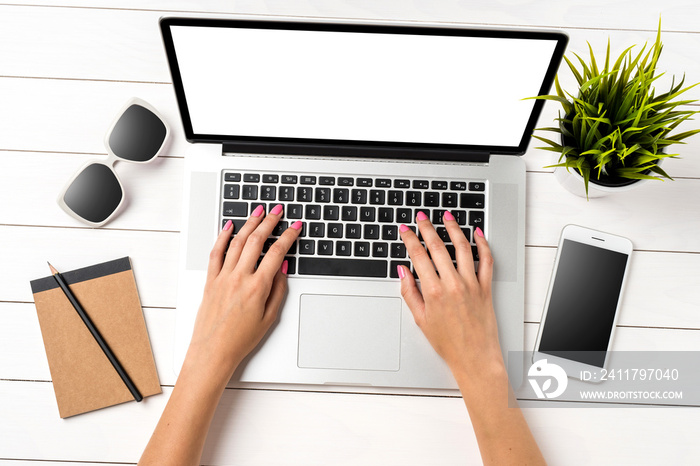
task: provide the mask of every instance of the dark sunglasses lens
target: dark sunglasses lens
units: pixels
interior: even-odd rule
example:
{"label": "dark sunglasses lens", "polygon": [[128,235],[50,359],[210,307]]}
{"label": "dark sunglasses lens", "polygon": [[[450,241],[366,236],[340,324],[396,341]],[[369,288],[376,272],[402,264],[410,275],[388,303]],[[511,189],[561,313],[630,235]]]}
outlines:
{"label": "dark sunglasses lens", "polygon": [[134,104],[127,109],[115,125],[109,137],[109,145],[114,154],[123,159],[142,162],[152,159],[164,143],[166,132],[166,128],[161,119],[149,110],[139,105]]}
{"label": "dark sunglasses lens", "polygon": [[69,208],[78,215],[91,222],[100,223],[109,217],[115,210],[121,201],[122,197],[122,189],[115,175],[109,167],[101,164],[90,164],[76,178],[68,188],[64,196],[64,201]]}

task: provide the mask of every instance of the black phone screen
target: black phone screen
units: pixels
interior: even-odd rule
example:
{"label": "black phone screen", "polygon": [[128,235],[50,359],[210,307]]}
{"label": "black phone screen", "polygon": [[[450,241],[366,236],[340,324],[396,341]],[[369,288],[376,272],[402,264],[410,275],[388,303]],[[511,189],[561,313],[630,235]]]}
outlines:
{"label": "black phone screen", "polygon": [[628,258],[627,254],[609,250],[566,239],[563,242],[538,351],[595,366],[603,367]]}

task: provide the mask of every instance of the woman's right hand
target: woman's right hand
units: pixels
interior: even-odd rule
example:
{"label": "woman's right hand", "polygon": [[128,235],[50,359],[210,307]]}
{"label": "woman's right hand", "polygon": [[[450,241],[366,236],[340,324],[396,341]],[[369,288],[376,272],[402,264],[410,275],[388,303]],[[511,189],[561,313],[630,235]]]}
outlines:
{"label": "woman's right hand", "polygon": [[399,266],[398,274],[401,279],[401,293],[413,314],[415,321],[436,351],[446,362],[453,372],[465,370],[469,372],[480,370],[491,364],[503,365],[498,339],[497,326],[492,300],[491,285],[493,266],[493,260],[489,246],[480,229],[476,228],[475,239],[480,259],[477,272],[475,270],[471,247],[461,229],[450,212],[446,211],[443,217],[444,225],[455,248],[457,268],[453,263],[448,251],[426,215],[422,211],[417,214],[417,225],[428,250],[422,246],[416,234],[403,224],[400,228],[401,236],[421,283],[421,291],[417,286],[415,279],[406,266]]}

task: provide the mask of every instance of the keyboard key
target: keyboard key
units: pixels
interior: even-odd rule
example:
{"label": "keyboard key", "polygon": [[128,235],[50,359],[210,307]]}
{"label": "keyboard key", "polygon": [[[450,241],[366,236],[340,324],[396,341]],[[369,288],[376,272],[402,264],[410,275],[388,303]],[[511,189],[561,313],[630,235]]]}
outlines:
{"label": "keyboard key", "polygon": [[402,179],[398,179],[394,180],[394,187],[397,188],[409,188],[410,186],[410,180]]}
{"label": "keyboard key", "polygon": [[436,231],[438,235],[442,240],[444,242],[449,242],[451,241],[448,233],[445,227],[438,227],[437,226]]}
{"label": "keyboard key", "polygon": [[301,239],[303,240],[299,240],[299,254],[308,255],[313,255],[315,251],[315,241],[313,240]]}
{"label": "keyboard key", "polygon": [[250,211],[251,213],[255,211],[256,208],[258,208],[258,206],[262,206],[264,211],[267,211],[267,205],[264,203],[256,202],[254,202],[250,204]]}
{"label": "keyboard key", "polygon": [[361,225],[359,224],[346,224],[345,235],[346,238],[352,239],[356,239],[361,238]]}
{"label": "keyboard key", "polygon": [[258,195],[258,186],[254,185],[244,185],[243,188],[242,193],[242,197],[243,199],[252,200],[257,199]]}
{"label": "keyboard key", "polygon": [[484,212],[482,211],[470,211],[469,214],[469,224],[475,227],[480,227],[483,231],[484,227]]}
{"label": "keyboard key", "polygon": [[373,180],[370,178],[358,178],[356,184],[357,186],[370,187],[373,185]]}
{"label": "keyboard key", "polygon": [[368,224],[364,225],[364,239],[379,239],[379,235],[380,229],[379,225],[373,224]]}
{"label": "keyboard key", "polygon": [[391,180],[389,179],[385,179],[381,178],[383,179],[376,179],[375,185],[378,187],[391,187]]}
{"label": "keyboard key", "polygon": [[450,183],[450,190],[455,191],[464,191],[468,188],[466,182],[460,181],[454,181]]}
{"label": "keyboard key", "polygon": [[476,208],[483,209],[485,204],[485,194],[478,194],[464,193],[459,196],[461,197],[460,204],[460,208]]}
{"label": "keyboard key", "polygon": [[286,184],[296,184],[298,179],[296,175],[282,175],[281,182],[281,183]]}
{"label": "keyboard key", "polygon": [[412,223],[413,221],[412,210],[410,209],[405,209],[400,208],[396,209],[396,222],[405,224],[406,223]]}
{"label": "keyboard key", "polygon": [[382,238],[383,240],[392,241],[397,240],[398,236],[398,230],[397,226],[393,225],[386,225],[382,226]]}
{"label": "keyboard key", "polygon": [[405,258],[406,256],[406,249],[404,244],[402,243],[392,243],[390,247],[390,254],[392,258]]}
{"label": "keyboard key", "polygon": [[351,242],[347,241],[337,241],[336,244],[336,255],[341,256],[350,256],[352,252],[351,247]]}
{"label": "keyboard key", "polygon": [[387,243],[381,242],[374,242],[372,245],[372,256],[375,257],[388,257],[388,255],[389,247]]}
{"label": "keyboard key", "polygon": [[407,267],[410,271],[410,262],[408,261],[391,261],[390,264],[390,277],[393,278],[399,278],[398,273],[398,267],[399,265]]}
{"label": "keyboard key", "polygon": [[323,203],[327,203],[330,202],[331,198],[331,192],[330,188],[316,188],[315,191],[315,202]]}
{"label": "keyboard key", "polygon": [[333,202],[337,204],[344,204],[349,202],[349,190],[345,188],[335,188],[333,191]]}
{"label": "keyboard key", "polygon": [[300,180],[300,184],[311,185],[312,185],[316,184],[317,180],[318,179],[314,176],[301,176]]}
{"label": "keyboard key", "polygon": [[428,180],[413,180],[412,187],[413,185],[413,189],[426,189],[430,186]]}
{"label": "keyboard key", "polygon": [[295,191],[294,187],[288,186],[282,186],[279,190],[279,200],[282,201],[294,201],[294,195]]}
{"label": "keyboard key", "polygon": [[271,234],[274,236],[281,236],[288,227],[288,222],[286,221],[279,221],[275,227],[273,229]]}
{"label": "keyboard key", "polygon": [[425,192],[424,205],[427,206],[431,207],[435,207],[439,206],[440,200],[440,193],[430,191],[432,192]]}
{"label": "keyboard key", "polygon": [[445,211],[446,210],[440,209],[434,209],[432,215],[432,222],[434,225],[443,224],[443,215]]}
{"label": "keyboard key", "polygon": [[233,232],[234,235],[239,232],[242,227],[246,224],[247,219],[223,219],[222,224],[222,229],[229,220],[233,221],[232,222],[232,226]]}
{"label": "keyboard key", "polygon": [[385,191],[381,190],[372,190],[370,191],[369,200],[370,204],[375,205],[384,205],[385,203],[385,199],[386,195]]}
{"label": "keyboard key", "polygon": [[447,181],[432,181],[431,185],[431,189],[436,190],[446,190],[448,186],[448,185]]}
{"label": "keyboard key", "polygon": [[354,179],[350,177],[339,177],[338,180],[338,185],[341,186],[353,186],[354,184]]}
{"label": "keyboard key", "polygon": [[422,197],[420,192],[416,191],[410,191],[406,193],[406,201],[405,205],[413,207],[420,206],[421,204],[421,199]]}
{"label": "keyboard key", "polygon": [[325,223],[313,222],[309,224],[309,236],[312,237],[324,237],[325,235]]}
{"label": "keyboard key", "polygon": [[330,238],[342,238],[343,236],[343,225],[340,223],[329,223],[328,226],[328,232],[327,236]]}
{"label": "keyboard key", "polygon": [[223,215],[230,217],[247,217],[248,213],[248,204],[243,202],[223,202]]}
{"label": "keyboard key", "polygon": [[394,215],[394,209],[392,208],[380,207],[378,210],[378,216],[377,221],[381,222],[390,223],[394,221],[393,219]]}
{"label": "keyboard key", "polygon": [[319,220],[321,217],[321,206],[313,204],[309,204],[311,205],[306,205],[305,212],[305,218],[309,220]]}
{"label": "keyboard key", "polygon": [[287,254],[296,254],[297,250],[297,245],[298,241],[294,241],[291,246],[287,252]]}
{"label": "keyboard key", "polygon": [[244,182],[254,182],[256,183],[260,181],[260,175],[258,174],[244,174],[243,179]]}
{"label": "keyboard key", "polygon": [[303,216],[303,206],[299,204],[288,204],[286,210],[286,217],[289,219],[301,219]]}
{"label": "keyboard key", "polygon": [[318,252],[317,250],[318,255],[332,255],[333,253],[333,241],[327,240],[320,240],[318,243]]}
{"label": "keyboard key", "polygon": [[374,207],[361,207],[360,212],[360,221],[367,222],[374,222],[375,220],[376,212],[376,208]]}
{"label": "keyboard key", "polygon": [[287,275],[292,275],[296,274],[296,258],[294,257],[285,257],[285,261],[286,259],[288,263]]}
{"label": "keyboard key", "polygon": [[278,183],[279,179],[279,175],[268,174],[264,174],[262,177],[262,182],[265,183]]}
{"label": "keyboard key", "polygon": [[474,246],[471,247],[472,249],[473,260],[476,262],[480,261],[479,260],[478,250],[476,246],[472,245]]}
{"label": "keyboard key", "polygon": [[357,219],[357,214],[358,210],[357,207],[353,206],[343,206],[341,209],[341,217],[343,221],[356,221]]}
{"label": "keyboard key", "polygon": [[224,199],[238,199],[240,194],[240,186],[238,185],[228,184],[224,186]]}
{"label": "keyboard key", "polygon": [[262,253],[266,253],[269,251],[270,247],[276,240],[275,238],[269,238],[267,239],[266,239],[263,245]]}
{"label": "keyboard key", "polygon": [[325,185],[330,186],[335,185],[335,178],[333,177],[322,176],[320,177],[319,178],[319,184],[321,185]]}
{"label": "keyboard key", "polygon": [[324,220],[338,220],[339,218],[339,214],[340,210],[339,206],[331,205],[327,205],[323,207],[323,216]]}
{"label": "keyboard key", "polygon": [[309,187],[298,187],[297,190],[297,201],[300,202],[311,202],[313,197],[313,188]]}
{"label": "keyboard key", "polygon": [[459,225],[466,225],[467,223],[467,212],[463,210],[453,210],[451,212],[455,218],[455,219]]}
{"label": "keyboard key", "polygon": [[446,244],[448,245],[445,245],[447,251],[453,261],[456,260],[456,253],[455,246],[451,244]]}
{"label": "keyboard key", "polygon": [[387,203],[390,205],[403,205],[403,192],[401,191],[397,191],[391,190],[388,194],[388,199]]}
{"label": "keyboard key", "polygon": [[478,191],[480,192],[485,190],[485,183],[481,182],[470,182],[469,185],[469,190],[472,191]]}
{"label": "keyboard key", "polygon": [[239,173],[225,173],[224,178],[225,182],[240,182],[241,180],[241,174]]}
{"label": "keyboard key", "polygon": [[470,238],[470,234],[471,230],[468,228],[461,228],[461,229],[467,240],[467,241],[471,241]]}
{"label": "keyboard key", "polygon": [[442,207],[457,207],[458,201],[458,197],[457,193],[447,192],[446,192],[442,194]]}
{"label": "keyboard key", "polygon": [[274,186],[269,186],[263,185],[260,190],[260,199],[263,200],[275,200],[276,198],[276,187]]}
{"label": "keyboard key", "polygon": [[370,243],[368,242],[355,242],[354,247],[354,255],[358,257],[369,257],[370,253]]}
{"label": "keyboard key", "polygon": [[299,259],[298,268],[299,274],[304,275],[345,276],[364,277],[385,278],[387,275],[387,261],[383,260],[363,259],[343,259],[312,257],[303,257]]}
{"label": "keyboard key", "polygon": [[367,190],[363,189],[353,189],[352,192],[352,203],[355,204],[366,204],[367,202],[367,198],[368,194]]}

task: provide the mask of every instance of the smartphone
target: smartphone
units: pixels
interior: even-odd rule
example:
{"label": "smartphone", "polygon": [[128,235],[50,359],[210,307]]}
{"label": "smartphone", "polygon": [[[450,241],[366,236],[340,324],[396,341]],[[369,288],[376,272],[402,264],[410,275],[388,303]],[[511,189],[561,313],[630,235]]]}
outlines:
{"label": "smartphone", "polygon": [[581,379],[583,373],[599,370],[605,367],[617,319],[633,246],[630,239],[574,225],[566,225],[562,231],[533,357],[533,362],[543,359],[560,366],[569,377]]}

